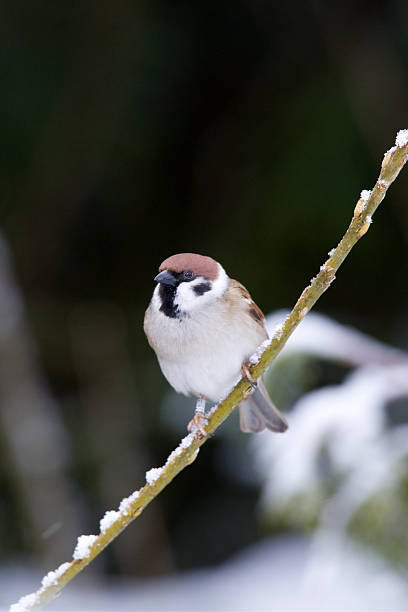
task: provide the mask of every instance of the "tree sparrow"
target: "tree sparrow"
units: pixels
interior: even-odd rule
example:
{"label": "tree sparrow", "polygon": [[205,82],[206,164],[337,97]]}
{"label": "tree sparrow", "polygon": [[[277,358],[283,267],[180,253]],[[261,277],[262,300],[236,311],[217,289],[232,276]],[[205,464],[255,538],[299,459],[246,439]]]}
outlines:
{"label": "tree sparrow", "polygon": [[159,273],[154,280],[158,283],[145,314],[144,329],[149,343],[156,353],[163,374],[176,391],[188,395],[193,395],[198,398],[195,416],[188,428],[202,430],[205,419],[205,401],[218,402],[226,396],[239,379],[241,373],[247,376],[254,388],[253,393],[240,403],[240,428],[246,432],[259,432],[267,428],[275,432],[284,432],[287,428],[287,422],[272,402],[261,378],[256,385],[251,379],[246,362],[268,335],[264,323],[264,316],[243,285],[229,278],[221,265],[210,257],[191,253],[172,255],[160,264]]}

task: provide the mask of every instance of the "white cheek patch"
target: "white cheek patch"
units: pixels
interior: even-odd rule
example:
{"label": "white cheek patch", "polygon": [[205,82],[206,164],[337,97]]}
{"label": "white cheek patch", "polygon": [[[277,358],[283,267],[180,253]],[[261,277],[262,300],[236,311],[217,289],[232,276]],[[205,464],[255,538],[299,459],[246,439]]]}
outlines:
{"label": "white cheek patch", "polygon": [[221,297],[227,289],[229,280],[223,268],[219,265],[219,273],[217,278],[213,282],[201,276],[190,282],[181,282],[177,289],[174,304],[177,305],[181,312],[190,312],[196,309],[199,309]]}
{"label": "white cheek patch", "polygon": [[197,305],[197,296],[193,289],[192,282],[182,282],[178,287],[175,295],[174,304],[183,312],[188,312],[194,309]]}

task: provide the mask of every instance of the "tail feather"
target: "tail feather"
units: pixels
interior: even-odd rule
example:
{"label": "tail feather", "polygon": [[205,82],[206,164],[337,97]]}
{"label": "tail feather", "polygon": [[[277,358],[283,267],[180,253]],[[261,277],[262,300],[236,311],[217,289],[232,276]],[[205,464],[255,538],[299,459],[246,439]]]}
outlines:
{"label": "tail feather", "polygon": [[262,431],[267,428],[274,432],[282,433],[287,430],[288,425],[285,419],[273,403],[267,391],[262,379],[259,379],[255,390],[251,396],[240,404],[240,426],[242,431],[257,433]]}

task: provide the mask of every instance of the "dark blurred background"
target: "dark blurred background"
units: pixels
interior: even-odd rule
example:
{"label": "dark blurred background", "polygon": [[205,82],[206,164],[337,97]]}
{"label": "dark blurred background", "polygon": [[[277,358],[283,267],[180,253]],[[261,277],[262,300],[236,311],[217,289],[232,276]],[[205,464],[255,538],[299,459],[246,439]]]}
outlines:
{"label": "dark blurred background", "polygon": [[[142,332],[143,315],[153,290],[153,278],[162,259],[185,250],[211,255],[248,287],[263,311],[291,307],[345,230],[361,190],[373,187],[384,152],[393,145],[397,130],[408,127],[408,4],[402,0],[367,2],[266,2],[261,0],[219,1],[20,2],[3,2],[0,10],[1,80],[1,224],[0,429],[0,561],[23,560],[48,568],[70,558],[77,534],[97,532],[100,517],[143,483],[145,470],[162,463],[185,432],[184,420],[172,424],[163,414],[163,402],[194,408],[191,401],[172,396]],[[241,455],[225,452],[227,445],[245,451],[247,440],[234,419],[201,451],[199,460],[173,483],[99,561],[99,570],[134,576],[152,576],[217,563],[265,534],[257,513],[259,483],[232,476]],[[407,346],[408,173],[404,170],[375,217],[373,226],[342,268],[334,285],[320,300],[318,309],[379,339],[403,348]],[[224,458],[233,456],[233,465],[223,467]],[[200,546],[193,544],[198,529]]]}

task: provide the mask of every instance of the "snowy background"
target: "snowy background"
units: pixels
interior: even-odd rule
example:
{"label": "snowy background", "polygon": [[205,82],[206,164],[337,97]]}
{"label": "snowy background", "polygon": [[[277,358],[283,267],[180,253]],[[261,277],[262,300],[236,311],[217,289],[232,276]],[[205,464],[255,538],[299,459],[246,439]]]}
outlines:
{"label": "snowy background", "polygon": [[[312,313],[302,323],[268,373],[268,378],[282,398],[295,387],[282,378],[282,370],[299,379],[300,374],[315,358],[342,363],[351,368],[340,382],[301,394],[291,408],[289,433],[274,437],[267,432],[252,436],[244,455],[246,469],[237,469],[242,459],[234,459],[237,449],[225,448],[226,459],[218,468],[236,464],[231,476],[244,484],[250,479],[260,485],[259,516],[274,531],[284,528],[286,535],[266,537],[216,566],[181,572],[166,578],[145,581],[125,579],[80,578],[51,609],[60,610],[407,610],[408,584],[406,580],[408,523],[405,501],[408,455],[408,424],[388,417],[387,408],[395,400],[408,400],[408,354],[380,343],[348,327],[344,327],[324,316]],[[0,573],[1,597],[5,603],[18,599],[22,589],[36,590],[36,578],[32,570],[14,565]],[[204,515],[190,532],[191,550],[199,550],[206,531]],[[268,316],[268,327],[271,333],[286,315],[284,311]],[[175,426],[169,406],[165,404],[163,418]],[[232,432],[225,431],[218,436],[227,443]]]}
{"label": "snowy background", "polygon": [[[228,1],[148,1],[31,3],[6,0],[0,9],[2,84],[0,115],[2,137],[0,255],[0,608],[38,587],[42,576],[71,558],[78,535],[97,533],[100,519],[145,482],[145,471],[162,464],[185,435],[193,402],[171,392],[143,335],[142,322],[159,263],[173,252],[194,251],[211,255],[247,287],[275,329],[343,234],[361,191],[373,187],[384,151],[393,144],[397,130],[408,127],[406,104],[408,93],[408,8],[403,0],[352,3]],[[268,389],[291,423],[287,435],[241,435],[235,413],[203,448],[198,459],[64,593],[53,608],[69,610],[239,610],[408,610],[406,586],[408,563],[408,290],[408,172],[406,168],[388,193],[370,228],[319,302],[317,312],[307,317],[267,376]]]}

